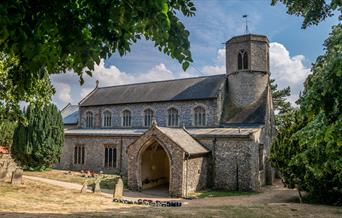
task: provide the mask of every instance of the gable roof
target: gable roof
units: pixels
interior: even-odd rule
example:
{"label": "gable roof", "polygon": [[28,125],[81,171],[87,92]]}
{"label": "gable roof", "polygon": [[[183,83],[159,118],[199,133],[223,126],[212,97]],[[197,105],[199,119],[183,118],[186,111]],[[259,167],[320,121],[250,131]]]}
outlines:
{"label": "gable roof", "polygon": [[190,155],[195,155],[199,154],[203,155],[209,152],[209,150],[202,145],[191,136],[187,131],[182,128],[175,128],[159,127],[156,123],[152,123],[152,126],[137,138],[135,141],[128,145],[128,149],[131,146],[137,145],[137,143],[141,145],[149,141],[151,136],[157,137],[159,140],[164,141],[166,137],[160,137],[157,135],[161,135],[165,136],[178,146],[186,153]]}
{"label": "gable roof", "polygon": [[219,90],[226,77],[224,73],[219,75],[198,77],[163,81],[122,85],[96,88],[92,93],[80,102],[80,106],[112,105],[113,104],[141,103],[171,101],[194,100],[216,98]]}
{"label": "gable roof", "polygon": [[64,107],[61,111],[61,114],[63,119],[63,123],[66,124],[77,124],[78,122],[78,113],[79,109],[78,105],[72,105],[70,102],[68,105]]}
{"label": "gable roof", "polygon": [[167,136],[180,147],[187,153],[190,155],[199,154],[204,154],[209,152],[208,150],[197,141],[188,133],[182,128],[173,128],[159,127],[155,127],[158,129]]}

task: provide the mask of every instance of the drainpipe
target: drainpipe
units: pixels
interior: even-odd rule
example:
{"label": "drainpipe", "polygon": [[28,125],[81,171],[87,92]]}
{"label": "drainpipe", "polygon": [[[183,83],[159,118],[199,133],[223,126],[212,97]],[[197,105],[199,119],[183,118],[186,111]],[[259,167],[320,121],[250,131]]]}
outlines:
{"label": "drainpipe", "polygon": [[120,138],[120,157],[119,164],[120,162],[119,169],[120,175],[122,172],[122,159],[123,145],[123,140],[121,135]]}
{"label": "drainpipe", "polygon": [[188,195],[188,161],[190,157],[190,154],[186,154],[188,155],[186,158],[186,196],[185,196],[187,199]]}

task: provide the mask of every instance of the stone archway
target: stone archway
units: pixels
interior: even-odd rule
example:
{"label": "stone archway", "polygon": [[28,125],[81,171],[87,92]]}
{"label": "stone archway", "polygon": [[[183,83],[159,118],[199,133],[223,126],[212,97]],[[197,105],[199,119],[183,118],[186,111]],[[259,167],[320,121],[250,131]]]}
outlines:
{"label": "stone archway", "polygon": [[169,155],[162,145],[156,141],[152,141],[154,142],[150,143],[142,149],[139,155],[140,181],[141,186],[141,190],[151,189],[156,187],[165,189],[170,190],[170,169],[171,163]]}

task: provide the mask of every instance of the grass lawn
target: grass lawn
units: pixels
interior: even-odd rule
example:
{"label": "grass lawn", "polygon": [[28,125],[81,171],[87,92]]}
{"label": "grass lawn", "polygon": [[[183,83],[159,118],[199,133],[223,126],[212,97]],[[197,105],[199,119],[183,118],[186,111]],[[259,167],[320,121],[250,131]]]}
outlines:
{"label": "grass lawn", "polygon": [[36,182],[28,180],[24,180],[24,185],[15,188],[8,183],[0,183],[0,217],[119,217],[139,217],[236,217],[332,217],[342,217],[342,208],[336,207],[318,205],[298,204],[272,204],[224,206],[206,206],[186,205],[176,208],[166,208],[130,205],[113,203],[111,198],[108,198],[100,194],[88,193],[81,193],[77,191],[68,190],[43,183]]}
{"label": "grass lawn", "polygon": [[194,198],[204,198],[217,197],[221,197],[238,196],[246,196],[258,194],[258,192],[251,192],[233,191],[205,191],[201,192],[196,192],[189,195],[189,197]]}
{"label": "grass lawn", "polygon": [[[87,181],[88,185],[94,184],[95,178],[89,177],[91,178],[82,177],[82,173],[75,171],[70,171],[56,170],[49,170],[47,171],[26,171],[25,170],[24,175],[33,176],[51,179],[67,182],[82,184],[86,181]],[[102,174],[102,179],[100,184],[101,188],[108,189],[113,189],[115,180],[118,178],[118,175],[112,174]]]}

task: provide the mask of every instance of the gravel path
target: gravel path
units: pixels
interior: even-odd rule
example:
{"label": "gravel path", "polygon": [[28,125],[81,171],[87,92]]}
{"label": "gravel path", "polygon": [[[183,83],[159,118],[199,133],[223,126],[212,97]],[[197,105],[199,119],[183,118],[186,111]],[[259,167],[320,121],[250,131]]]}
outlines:
{"label": "gravel path", "polygon": [[[296,190],[284,188],[280,180],[276,180],[273,186],[267,186],[263,187],[262,192],[258,194],[247,196],[241,196],[219,197],[197,199],[189,200],[170,198],[166,198],[145,194],[147,193],[133,192],[125,189],[124,195],[126,199],[140,199],[138,198],[157,200],[163,201],[170,200],[180,200],[185,203],[182,205],[191,207],[194,206],[205,206],[236,205],[248,205],[261,204],[284,203],[293,202],[298,199],[298,195]],[[81,191],[82,185],[78,184],[60,181],[44,178],[24,175],[24,178],[37,181],[42,182],[61,187],[68,189],[76,190]],[[112,190],[106,189],[102,189],[102,194],[106,197],[112,198]],[[88,193],[92,190],[88,188]]]}

